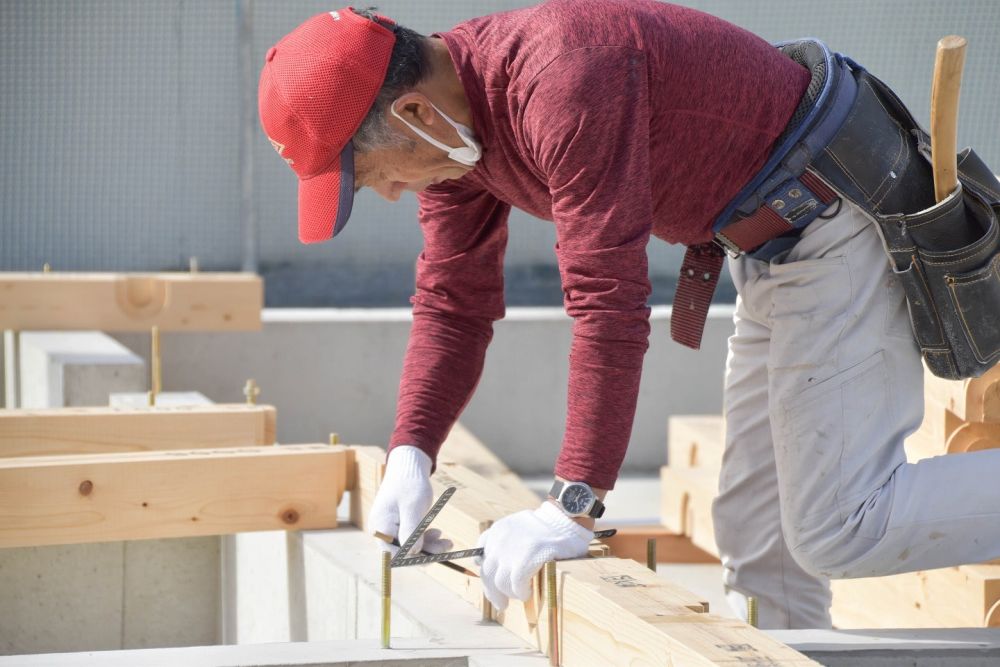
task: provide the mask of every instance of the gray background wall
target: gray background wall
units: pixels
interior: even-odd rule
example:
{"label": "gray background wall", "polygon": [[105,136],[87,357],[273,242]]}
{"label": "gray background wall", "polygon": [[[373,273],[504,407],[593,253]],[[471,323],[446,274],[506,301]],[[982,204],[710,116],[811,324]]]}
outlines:
{"label": "gray background wall", "polygon": [[[335,7],[329,2],[297,0],[0,0],[0,270],[39,269],[44,261],[61,270],[161,270],[185,267],[192,255],[207,269],[239,268],[244,262],[244,237],[241,207],[241,57],[239,33],[241,11],[251,19],[251,98],[265,49],[308,16]],[[996,119],[1000,90],[995,86],[1000,58],[1000,4],[994,0],[931,1],[700,0],[684,3],[736,22],[770,40],[813,35],[862,62],[896,88],[921,120],[926,121],[935,42],[940,36],[956,32],[969,38],[959,142],[972,144],[994,165],[1000,164],[1000,134]],[[260,269],[267,279],[269,305],[405,305],[412,288],[412,265],[421,244],[412,195],[392,207],[368,191],[359,195],[348,231],[334,243],[305,247],[296,241],[294,176],[273,153],[252,112],[252,158],[255,168],[249,210],[256,218]],[[510,304],[558,304],[561,297],[551,251],[555,239],[551,225],[518,213],[512,217],[508,269]],[[515,0],[445,1],[385,0],[377,4],[384,13],[426,34],[473,16],[532,4]],[[651,248],[656,303],[668,303],[680,251],[657,242]]]}

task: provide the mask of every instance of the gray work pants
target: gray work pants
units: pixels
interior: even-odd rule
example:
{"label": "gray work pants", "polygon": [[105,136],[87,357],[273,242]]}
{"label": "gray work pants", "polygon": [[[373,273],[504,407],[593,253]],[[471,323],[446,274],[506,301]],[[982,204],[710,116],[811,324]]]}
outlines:
{"label": "gray work pants", "polygon": [[902,290],[891,271],[873,226],[860,209],[846,201],[835,218],[812,222],[794,248],[768,263],[747,257],[731,261],[731,271],[739,294],[726,368],[726,447],[713,515],[728,597],[735,610],[745,615],[745,595],[759,598],[759,626],[769,628],[830,627],[828,578],[864,577],[978,562],[1000,557],[1000,449],[937,458],[906,464],[902,440],[919,426],[923,411],[922,365],[912,337]]}

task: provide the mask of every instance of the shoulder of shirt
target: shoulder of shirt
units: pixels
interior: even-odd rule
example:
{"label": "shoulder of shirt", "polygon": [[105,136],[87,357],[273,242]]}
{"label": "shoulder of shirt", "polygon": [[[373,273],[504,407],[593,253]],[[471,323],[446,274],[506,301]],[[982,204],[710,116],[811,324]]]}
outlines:
{"label": "shoulder of shirt", "polygon": [[461,23],[448,32],[460,39],[472,57],[486,88],[496,87],[501,82],[491,80],[495,73],[517,92],[551,69],[553,64],[571,57],[586,60],[589,56],[606,63],[609,51],[620,49],[633,53],[644,50],[643,39],[637,26],[642,20],[628,21],[626,15],[650,11],[634,0],[552,0],[537,6],[484,16]]}

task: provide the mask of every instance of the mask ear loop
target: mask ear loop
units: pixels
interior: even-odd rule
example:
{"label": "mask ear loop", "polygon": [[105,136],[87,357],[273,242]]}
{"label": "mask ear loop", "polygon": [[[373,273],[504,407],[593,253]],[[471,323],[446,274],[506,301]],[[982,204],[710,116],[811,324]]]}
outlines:
{"label": "mask ear loop", "polygon": [[461,147],[451,147],[439,141],[422,130],[414,126],[402,117],[395,109],[396,100],[390,106],[390,113],[423,139],[446,153],[449,158],[467,166],[475,166],[481,156],[481,149],[478,143],[467,134],[471,134],[468,128],[455,122],[433,104],[429,102],[434,110],[455,129],[465,145]]}

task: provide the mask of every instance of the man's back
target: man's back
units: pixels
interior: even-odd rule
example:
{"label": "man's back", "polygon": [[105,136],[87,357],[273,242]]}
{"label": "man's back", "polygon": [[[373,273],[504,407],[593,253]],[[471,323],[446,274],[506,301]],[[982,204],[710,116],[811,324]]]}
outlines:
{"label": "man's back", "polygon": [[[759,38],[735,26],[694,10],[649,0],[556,0],[538,6],[474,19],[442,34],[457,64],[488,152],[482,168],[469,177],[512,205],[552,220],[550,183],[537,135],[531,136],[533,123],[542,133],[579,133],[594,146],[587,156],[613,170],[622,131],[640,133],[642,149],[648,149],[654,235],[671,242],[691,243],[707,241],[710,221],[764,161],[773,142],[783,130],[809,79],[807,72]],[[646,94],[647,122],[621,113],[631,97]],[[638,63],[633,71],[619,67],[623,58]],[[563,145],[558,136],[548,145]]]}

